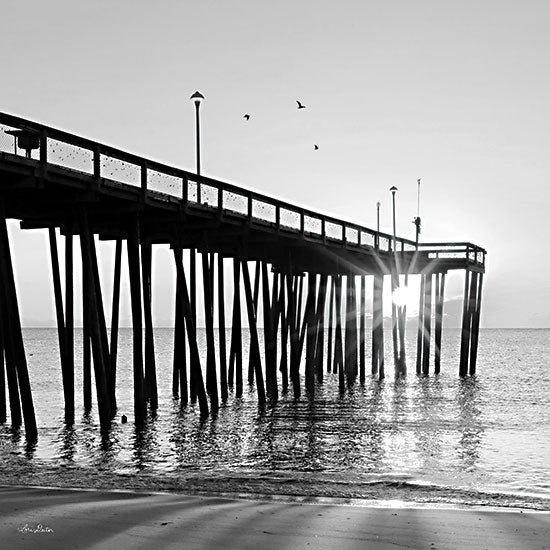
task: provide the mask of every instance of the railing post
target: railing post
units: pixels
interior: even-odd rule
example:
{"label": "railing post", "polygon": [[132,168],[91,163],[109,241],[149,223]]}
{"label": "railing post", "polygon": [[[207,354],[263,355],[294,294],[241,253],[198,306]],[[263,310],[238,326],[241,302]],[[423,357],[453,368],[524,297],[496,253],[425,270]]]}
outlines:
{"label": "railing post", "polygon": [[300,235],[303,237],[305,233],[305,216],[304,211],[302,208],[300,211]]}
{"label": "railing post", "polygon": [[322,218],[321,221],[321,232],[322,240],[325,245],[326,242],[326,227],[325,218]]}
{"label": "railing post", "polygon": [[221,217],[223,213],[223,189],[220,185],[218,188],[218,208],[219,216]]}
{"label": "railing post", "polygon": [[248,202],[247,215],[247,221],[250,223],[252,219],[253,207],[253,201],[252,194],[250,193],[249,192],[247,198]]}

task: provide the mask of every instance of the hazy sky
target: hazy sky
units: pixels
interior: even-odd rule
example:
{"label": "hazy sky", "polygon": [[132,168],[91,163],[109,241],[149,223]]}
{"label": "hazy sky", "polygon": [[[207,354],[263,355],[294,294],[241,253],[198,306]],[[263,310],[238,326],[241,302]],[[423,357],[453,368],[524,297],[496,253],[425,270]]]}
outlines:
{"label": "hazy sky", "polygon": [[[550,77],[548,69],[550,4],[546,1],[390,1],[184,1],[97,0],[93,2],[0,0],[3,27],[0,36],[0,110],[26,117],[188,169],[194,169],[194,109],[188,97],[197,89],[206,96],[202,111],[203,173],[374,227],[376,222],[376,201],[382,201],[382,230],[391,231],[391,185],[397,185],[398,234],[413,238],[418,178],[422,178],[421,212],[424,241],[471,241],[488,249],[482,320],[484,326],[550,327],[549,248],[550,176]],[[53,318],[46,239],[43,232],[19,232],[11,225],[24,322]],[[157,272],[170,262],[168,251],[158,251]],[[460,277],[451,277],[448,297],[460,290]],[[160,295],[156,308],[158,319],[170,304]],[[43,266],[44,276],[38,278],[36,265]],[[297,98],[308,107],[297,111]],[[242,117],[246,111],[252,118],[246,123]],[[111,261],[104,250],[105,266]]]}

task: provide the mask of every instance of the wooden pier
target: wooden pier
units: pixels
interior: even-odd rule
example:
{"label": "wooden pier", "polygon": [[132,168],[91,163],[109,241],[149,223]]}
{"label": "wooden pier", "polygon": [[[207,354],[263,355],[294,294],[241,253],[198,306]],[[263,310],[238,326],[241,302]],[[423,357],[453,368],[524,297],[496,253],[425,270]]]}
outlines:
{"label": "wooden pier", "polygon": [[[6,422],[8,404],[13,427],[24,425],[28,440],[38,436],[28,373],[6,219],[19,219],[23,229],[47,228],[49,234],[66,422],[74,423],[74,239],[79,241],[82,266],[83,335],[84,408],[91,409],[92,368],[101,427],[108,430],[116,413],[117,357],[121,268],[124,241],[129,272],[133,333],[133,378],[135,423],[144,423],[148,408],[154,412],[158,406],[151,300],[152,246],[167,243],[173,250],[176,278],[172,392],[184,403],[197,402],[202,417],[214,414],[231,393],[241,397],[244,377],[255,386],[259,404],[276,402],[280,391],[312,397],[325,372],[337,373],[341,393],[353,384],[366,382],[366,349],[371,351],[370,376],[384,379],[383,287],[385,277],[394,289],[402,275],[422,277],[417,332],[416,374],[428,375],[432,354],[434,358],[433,373],[440,371],[445,275],[450,270],[466,271],[459,376],[475,375],[485,256],[485,249],[470,243],[418,243],[330,217],[230,184],[152,161],[102,144],[0,112],[0,422]],[[109,341],[96,249],[96,238],[116,242]],[[406,311],[396,306],[392,320],[392,336],[396,377],[406,375],[405,341]],[[203,308],[207,344],[206,361],[202,361],[197,342],[198,309]],[[65,238],[65,290],[61,285],[57,236]],[[226,311],[231,314],[231,337],[215,339],[215,324],[225,336]],[[250,350],[243,350],[242,327],[250,328]],[[232,275],[233,296],[225,296],[224,278]],[[372,312],[366,311],[367,284],[372,285]],[[372,317],[371,344],[366,343],[366,316]],[[202,285],[203,304],[197,302],[197,285]],[[257,328],[264,326],[263,351]]]}

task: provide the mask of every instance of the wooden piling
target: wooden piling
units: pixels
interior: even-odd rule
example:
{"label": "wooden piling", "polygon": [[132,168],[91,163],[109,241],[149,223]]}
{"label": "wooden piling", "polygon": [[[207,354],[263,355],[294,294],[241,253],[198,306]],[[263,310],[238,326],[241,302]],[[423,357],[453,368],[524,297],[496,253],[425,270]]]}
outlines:
{"label": "wooden piling", "polygon": [[470,286],[471,272],[467,269],[465,273],[464,298],[463,301],[462,329],[461,334],[460,360],[459,367],[459,376],[462,377],[466,376],[468,369],[468,362],[470,339],[470,326],[471,320],[470,309]]}
{"label": "wooden piling", "polygon": [[2,314],[2,301],[0,295],[0,424],[6,423],[7,418],[6,395],[6,378],[4,356],[4,342],[3,337]]}
{"label": "wooden piling", "polygon": [[65,422],[69,425],[74,424],[74,373],[68,368],[67,357],[66,334],[60,274],[56,233],[55,228],[49,227],[49,238],[53,283],[59,348],[65,408]]}
{"label": "wooden piling", "polygon": [[431,330],[432,318],[432,284],[433,274],[429,272],[426,276],[424,303],[424,330],[423,349],[422,372],[425,376],[429,374],[430,355]]}
{"label": "wooden piling", "polygon": [[195,399],[199,405],[200,415],[202,419],[208,418],[209,410],[208,402],[204,385],[196,336],[196,329],[194,323],[195,315],[192,308],[182,261],[178,261],[178,256],[177,249],[174,247],[174,255],[176,262],[177,277],[181,284],[181,291],[179,295],[181,309],[183,313],[189,346],[190,358],[190,381]]}
{"label": "wooden piling", "polygon": [[316,335],[315,303],[316,291],[316,275],[313,273],[308,273],[308,290],[304,315],[304,319],[306,330],[306,346],[305,369],[305,388],[311,398],[314,396],[315,383],[314,381],[315,367]]}
{"label": "wooden piling", "polygon": [[477,275],[478,283],[476,297],[475,307],[472,313],[472,336],[470,358],[470,364],[469,375],[476,375],[477,356],[479,335],[480,322],[481,302],[483,283],[483,273],[478,273]]}
{"label": "wooden piling", "polygon": [[220,388],[221,398],[224,403],[228,397],[227,365],[226,350],[225,306],[224,272],[223,254],[218,253],[217,258],[217,270],[218,276],[217,280],[218,284],[218,319],[219,341],[219,360],[220,382]]}
{"label": "wooden piling", "polygon": [[328,328],[327,341],[327,372],[332,372],[333,364],[333,327],[334,305],[335,276],[331,276],[329,302]]}
{"label": "wooden piling", "polygon": [[395,267],[393,267],[391,273],[391,284],[392,302],[391,306],[392,330],[392,342],[393,348],[394,368],[396,377],[399,376],[400,369],[399,358],[398,324],[397,317],[397,307],[394,301],[393,296],[395,291],[398,286],[398,276]]}
{"label": "wooden piling", "polygon": [[229,385],[233,387],[233,379],[235,375],[235,393],[236,397],[242,397],[243,381],[243,374],[242,369],[243,365],[242,358],[242,331],[241,308],[240,290],[241,268],[241,260],[238,258],[233,258],[233,281],[234,287],[233,308],[231,337],[230,360],[229,364],[228,381]]}
{"label": "wooden piling", "polygon": [[348,386],[353,385],[357,374],[357,312],[355,294],[355,276],[350,272],[346,278],[346,289],[347,291],[345,325],[345,347],[344,366],[346,378],[346,382]]}
{"label": "wooden piling", "polygon": [[[254,314],[257,315],[258,307],[259,296],[260,274],[260,261],[256,261],[255,264],[254,282],[253,291],[253,304]],[[250,340],[249,349],[248,379],[248,384],[253,386],[254,382],[254,377],[255,371],[257,367],[254,363],[255,357],[255,353],[252,349],[253,344]],[[245,264],[247,263],[243,263],[243,268]]]}
{"label": "wooden piling", "polygon": [[419,375],[422,373],[422,357],[424,338],[424,308],[425,306],[424,301],[425,295],[426,275],[421,273],[420,278],[420,290],[419,303],[418,316],[417,339],[416,364],[416,374]]}
{"label": "wooden piling", "polygon": [[[91,361],[92,363],[91,350],[90,315],[91,303],[90,276],[83,273],[82,280],[82,301],[83,329],[82,333],[83,359],[83,407],[85,412],[91,411],[92,407],[91,372]],[[82,237],[80,237],[81,242],[82,244]]]}
{"label": "wooden piling", "polygon": [[255,310],[247,262],[243,260],[242,264],[243,280],[247,306],[247,310],[250,335],[250,352],[254,367],[254,373],[256,381],[256,386],[259,404],[262,405],[266,403],[266,396],[263,375],[261,365],[261,359],[256,321],[256,310]]}
{"label": "wooden piling", "polygon": [[275,315],[278,308],[276,301],[277,297],[278,274],[274,272],[272,286],[273,288],[271,298],[270,294],[268,270],[267,262],[261,261],[262,287],[263,316],[264,328],[264,338],[265,374],[267,395],[271,402],[275,402],[278,398],[277,375],[277,362],[276,347],[277,327],[275,323]]}
{"label": "wooden piling", "polygon": [[145,397],[149,402],[151,410],[155,412],[158,407],[158,396],[156,370],[154,338],[151,300],[152,302],[152,286],[151,282],[152,272],[152,247],[150,242],[146,238],[141,241],[141,268],[142,282],[143,304],[143,315],[145,327],[144,380],[144,393]]}
{"label": "wooden piling", "polygon": [[121,273],[122,253],[122,239],[117,239],[115,246],[114,273],[113,274],[113,289],[111,313],[111,325],[110,338],[109,357],[110,361],[109,388],[112,406],[116,407],[116,391],[117,369],[118,347],[119,320],[120,300]]}
{"label": "wooden piling", "polygon": [[101,333],[97,298],[96,293],[97,287],[94,280],[97,269],[97,261],[95,253],[95,245],[89,225],[86,206],[82,204],[80,212],[80,240],[83,270],[83,278],[87,279],[86,284],[88,312],[88,325],[90,336],[96,386],[98,411],[100,419],[101,428],[107,431],[110,427],[112,412],[110,398],[108,390],[108,375],[105,360],[106,356],[103,347],[104,342]]}
{"label": "wooden piling", "polygon": [[324,366],[325,318],[326,300],[328,276],[325,274],[321,274],[319,284],[318,299],[316,309],[316,314],[317,330],[316,339],[315,366],[318,383],[323,383],[324,371]]}
{"label": "wooden piling", "polygon": [[[192,337],[196,340],[197,337],[196,332],[197,313],[196,298],[196,250],[192,247],[189,251],[190,261],[190,295],[189,295],[192,320],[192,327],[196,334]],[[191,403],[195,403],[197,400],[196,388],[199,387],[193,378],[195,373],[200,369],[200,360],[198,365],[192,363],[197,360],[194,354],[190,353],[190,370],[189,374],[190,380],[190,388],[189,390]],[[186,322],[186,329],[188,327]]]}
{"label": "wooden piling", "polygon": [[71,426],[74,421],[74,367],[75,369],[74,348],[74,282],[73,273],[74,269],[73,252],[73,233],[67,233],[65,237],[65,331],[66,335],[65,339],[66,347],[66,368],[68,373],[70,373],[69,378],[70,387],[68,389],[68,393],[71,397],[71,403],[72,417],[68,421],[66,413],[66,420]]}
{"label": "wooden piling", "polygon": [[361,274],[360,281],[360,325],[359,348],[359,370],[360,384],[364,386],[365,380],[366,345],[365,337],[366,327],[366,276]]}
{"label": "wooden piling", "polygon": [[3,302],[6,313],[3,324],[10,334],[9,344],[19,387],[19,394],[23,416],[26,437],[28,442],[34,442],[37,438],[37,429],[32,395],[23,340],[13,268],[3,202],[0,202],[0,277],[4,291]]}
{"label": "wooden piling", "polygon": [[296,287],[297,279],[290,274],[289,273],[286,278],[288,301],[288,313],[287,317],[289,326],[290,340],[290,370],[289,374],[293,389],[293,394],[296,399],[300,397],[301,391],[299,369],[300,360],[299,355],[299,328],[297,324],[296,310],[297,306]]}
{"label": "wooden piling", "polygon": [[336,279],[335,298],[336,325],[335,332],[334,361],[333,371],[338,372],[339,388],[340,393],[344,393],[345,389],[344,361],[343,354],[342,330],[341,311],[342,281],[342,276],[338,275]]}
{"label": "wooden piling", "polygon": [[435,317],[434,352],[434,374],[440,374],[441,354],[442,328],[445,282],[446,273],[438,273],[436,281],[436,294]]}
{"label": "wooden piling", "polygon": [[212,281],[210,261],[208,252],[202,252],[202,267],[203,281],[204,309],[206,333],[207,354],[206,367],[206,389],[210,398],[210,405],[212,414],[216,415],[219,409],[218,391],[216,365],[216,359],[214,333],[213,304],[211,279]]}
{"label": "wooden piling", "polygon": [[[183,259],[182,250],[179,246],[173,248],[173,252],[176,265],[176,280],[175,313],[174,347],[173,368],[173,377],[172,392],[175,397],[180,397],[180,405],[183,406],[187,405],[189,397],[187,377],[187,362],[185,324],[185,320],[182,303],[183,301],[183,283],[181,279],[181,273],[183,273]],[[180,271],[177,267],[178,264],[182,266]]]}
{"label": "wooden piling", "polygon": [[381,274],[375,274],[373,280],[373,315],[372,338],[373,342],[372,355],[372,367],[371,371],[372,375],[378,374],[380,380],[385,377],[384,358],[384,334],[383,311],[383,290],[384,276]]}

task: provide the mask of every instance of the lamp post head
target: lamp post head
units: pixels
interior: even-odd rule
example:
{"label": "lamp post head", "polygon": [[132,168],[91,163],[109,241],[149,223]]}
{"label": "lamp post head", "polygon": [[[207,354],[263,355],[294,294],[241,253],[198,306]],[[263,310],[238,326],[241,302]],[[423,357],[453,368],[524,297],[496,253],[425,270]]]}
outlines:
{"label": "lamp post head", "polygon": [[393,192],[391,193],[395,195],[395,193],[398,189],[397,187],[393,186],[390,189],[391,192]]}
{"label": "lamp post head", "polygon": [[204,97],[200,92],[196,91],[190,98],[192,100],[193,100],[196,106],[199,106],[204,98]]}
{"label": "lamp post head", "polygon": [[378,200],[376,204],[377,208],[378,209],[379,209],[381,205],[381,202],[379,201]]}

